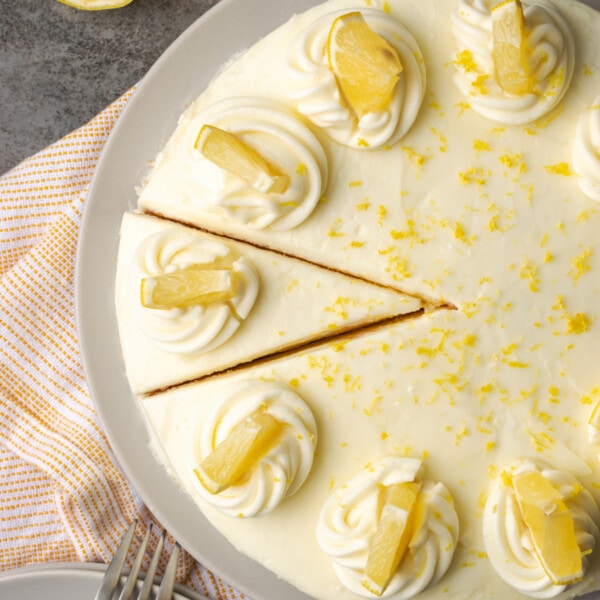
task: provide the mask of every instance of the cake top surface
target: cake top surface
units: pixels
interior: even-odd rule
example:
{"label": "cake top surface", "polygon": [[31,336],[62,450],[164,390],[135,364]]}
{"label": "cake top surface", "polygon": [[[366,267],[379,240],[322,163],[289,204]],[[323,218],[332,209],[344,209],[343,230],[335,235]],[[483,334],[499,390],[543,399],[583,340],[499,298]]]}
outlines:
{"label": "cake top surface", "polygon": [[[311,532],[297,531],[306,552],[292,561],[283,551],[273,564],[273,550],[286,544],[266,540],[296,510],[315,521],[331,480],[348,481],[362,464],[389,454],[422,457],[433,480],[445,483],[454,499],[462,526],[454,569],[423,598],[454,590],[457,598],[477,588],[509,597],[509,589],[495,584],[480,526],[486,497],[503,469],[518,459],[535,459],[578,477],[597,499],[598,450],[583,433],[599,390],[594,361],[600,317],[598,278],[598,206],[594,201],[595,185],[582,175],[595,172],[589,160],[597,137],[599,73],[596,14],[570,0],[556,0],[554,10],[526,6],[525,14],[545,54],[536,73],[535,99],[507,100],[489,72],[490,2],[359,2],[334,0],[297,16],[229,64],[183,115],[140,193],[139,208],[276,250],[446,307],[409,324],[396,324],[380,331],[256,367],[251,376],[281,379],[286,385],[298,385],[321,425],[341,446],[320,445],[319,461],[302,490],[261,522],[227,520],[202,505],[207,515],[236,545],[304,588],[293,572],[298,564],[314,569]],[[323,40],[333,19],[356,8],[394,40],[405,71],[400,110],[345,128],[343,110],[322,111],[331,81],[321,80]],[[284,203],[264,205],[238,181],[219,176],[195,152],[198,133],[205,122],[237,129],[263,148],[276,137],[283,169],[296,174]],[[144,403],[158,431],[160,419],[171,420],[157,396]],[[329,397],[347,402],[351,410],[323,412],[319,405]],[[334,438],[341,430],[367,432],[359,441]],[[406,403],[406,415],[387,431],[384,423]],[[171,458],[178,476],[184,450],[175,444]],[[324,572],[328,593],[342,594],[333,576]],[[179,406],[187,404],[186,388],[173,392]],[[180,411],[168,393],[163,402],[175,416]],[[340,456],[347,457],[341,466],[325,466]],[[262,541],[252,548],[246,541],[250,535]],[[180,415],[181,422],[192,428],[191,417]],[[596,585],[591,574],[581,586]],[[219,383],[201,384],[207,393]],[[450,475],[446,460],[457,463]],[[202,411],[190,401],[189,411]]]}

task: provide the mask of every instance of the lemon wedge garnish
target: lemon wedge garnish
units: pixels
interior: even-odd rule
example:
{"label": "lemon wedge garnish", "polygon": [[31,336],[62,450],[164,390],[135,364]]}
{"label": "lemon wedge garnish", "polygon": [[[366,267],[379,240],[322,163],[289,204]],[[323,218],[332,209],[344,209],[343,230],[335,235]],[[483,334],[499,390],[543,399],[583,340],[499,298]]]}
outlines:
{"label": "lemon wedge garnish", "polygon": [[386,40],[369,27],[361,13],[357,11],[341,15],[333,21],[327,40],[327,53],[329,66],[336,79],[339,89],[349,106],[359,119],[366,114],[383,110],[389,105],[403,67],[397,52]]}
{"label": "lemon wedge garnish", "polygon": [[552,583],[556,585],[568,585],[580,580],[583,576],[581,551],[577,542],[572,514],[553,485],[540,473],[540,472],[532,471],[515,475],[512,479],[512,484],[523,520],[530,534],[536,556]]}
{"label": "lemon wedge garnish", "polygon": [[262,456],[276,443],[283,426],[278,420],[263,409],[259,408],[245,419],[236,425],[225,439],[220,443],[213,450],[194,471],[200,482],[206,490],[213,494],[217,494],[234,484],[255,465]]}
{"label": "lemon wedge garnish", "polygon": [[376,531],[371,540],[362,585],[370,592],[378,596],[382,595],[397,569],[405,553],[414,530],[416,506],[421,484],[416,482],[406,482],[387,486],[383,490],[386,495],[381,515]]}
{"label": "lemon wedge garnish", "polygon": [[89,11],[113,9],[120,8],[129,4],[133,0],[59,0],[60,2],[76,9]]}
{"label": "lemon wedge garnish", "polygon": [[166,273],[154,277],[142,278],[140,286],[140,293],[141,303],[144,307],[158,309],[187,308],[191,306],[208,304],[229,299],[233,296],[235,280],[233,272],[227,269],[204,269],[192,267],[187,269]]}
{"label": "lemon wedge garnish", "polygon": [[530,72],[527,47],[527,36],[522,6],[520,0],[504,0],[491,8],[492,24],[492,37],[493,41],[492,52],[496,81],[503,90],[512,95],[523,95],[532,91],[534,86],[534,82]]}
{"label": "lemon wedge garnish", "polygon": [[235,134],[211,125],[205,124],[201,129],[194,146],[209,160],[221,168],[240,177],[256,190],[263,193],[283,194],[288,188],[290,184],[290,179],[288,175],[282,172],[265,158],[255,149]]}

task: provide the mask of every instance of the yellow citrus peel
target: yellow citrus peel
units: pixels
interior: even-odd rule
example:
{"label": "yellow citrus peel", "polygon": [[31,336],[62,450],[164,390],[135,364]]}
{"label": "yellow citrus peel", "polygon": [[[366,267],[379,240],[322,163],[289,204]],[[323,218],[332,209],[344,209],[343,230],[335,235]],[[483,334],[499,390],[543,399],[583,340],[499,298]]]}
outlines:
{"label": "yellow citrus peel", "polygon": [[327,39],[327,54],[329,66],[335,77],[341,94],[355,115],[360,118],[366,114],[386,109],[390,103],[402,69],[402,65],[397,52],[385,39],[371,29],[360,12],[356,11],[339,16],[333,22]]}
{"label": "yellow citrus peel", "polygon": [[205,124],[201,129],[196,141],[195,146],[207,159],[221,168],[238,176],[256,190],[263,193],[283,194],[288,188],[290,184],[290,177],[270,162],[256,149],[248,144],[238,135],[211,125]]}

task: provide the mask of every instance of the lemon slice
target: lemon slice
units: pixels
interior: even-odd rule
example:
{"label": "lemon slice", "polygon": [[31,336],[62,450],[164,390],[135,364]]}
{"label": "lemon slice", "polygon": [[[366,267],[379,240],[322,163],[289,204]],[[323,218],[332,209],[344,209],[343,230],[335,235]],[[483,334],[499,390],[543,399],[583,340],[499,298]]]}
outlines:
{"label": "lemon slice", "polygon": [[549,578],[556,585],[569,585],[581,579],[583,575],[581,551],[576,540],[573,516],[552,484],[540,472],[532,471],[513,476],[512,484],[523,520],[530,533],[535,553]]}
{"label": "lemon slice", "polygon": [[334,75],[341,93],[354,113],[359,118],[366,114],[383,110],[389,105],[403,67],[396,50],[383,38],[369,27],[361,13],[357,11],[341,15],[333,21],[327,40],[327,55],[330,68]]}
{"label": "lemon slice", "polygon": [[288,175],[282,172],[261,155],[257,150],[249,145],[238,136],[228,131],[207,124],[202,127],[194,145],[207,159],[223,169],[237,175],[258,191],[264,193],[283,194],[288,188],[290,184],[290,179]]}
{"label": "lemon slice", "polygon": [[140,292],[141,302],[144,307],[158,309],[185,308],[197,305],[203,305],[226,300],[232,297],[234,292],[234,275],[231,270],[223,269],[204,269],[192,267],[153,277],[143,278],[140,285]]}
{"label": "lemon slice", "polygon": [[194,471],[200,482],[210,494],[216,494],[226,489],[235,483],[256,464],[261,457],[275,444],[282,429],[282,424],[261,407],[233,428],[228,436],[220,443],[215,448]]}
{"label": "lemon slice", "polygon": [[522,7],[520,0],[504,0],[491,8],[492,24],[492,37],[493,41],[492,52],[496,81],[504,91],[512,95],[523,95],[532,91],[534,86],[534,82],[529,69],[525,24]]}
{"label": "lemon slice", "polygon": [[133,0],[59,0],[60,2],[76,9],[89,11],[113,9],[120,8],[129,4]]}
{"label": "lemon slice", "polygon": [[386,497],[377,529],[370,543],[365,571],[362,586],[377,597],[382,595],[401,562],[414,530],[415,518],[415,507],[421,484],[416,482],[397,483],[385,488]]}

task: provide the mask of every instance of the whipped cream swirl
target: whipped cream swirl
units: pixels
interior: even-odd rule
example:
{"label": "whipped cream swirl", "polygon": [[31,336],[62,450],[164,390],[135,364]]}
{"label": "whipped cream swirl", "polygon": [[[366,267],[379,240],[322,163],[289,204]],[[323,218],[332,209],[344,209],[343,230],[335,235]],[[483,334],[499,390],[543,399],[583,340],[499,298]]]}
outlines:
{"label": "whipped cream swirl", "polygon": [[[377,528],[379,511],[379,496],[381,487],[399,483],[420,480],[421,461],[417,459],[388,456],[375,464],[371,464],[361,473],[343,485],[327,499],[321,511],[316,530],[318,543],[323,551],[331,558],[335,572],[342,583],[355,594],[370,598],[377,597],[361,585],[367,560],[370,541]],[[420,528],[411,541],[408,550],[413,560],[403,560],[381,597],[393,596],[399,600],[411,598],[439,580],[449,567],[457,541],[459,528],[457,515],[450,494],[442,484],[424,479],[420,493],[424,503],[426,515]]]}
{"label": "whipped cream swirl", "polygon": [[[213,411],[199,427],[192,440],[190,456],[190,472],[196,490],[206,501],[223,513],[233,517],[245,518],[264,515],[270,512],[285,498],[295,493],[305,481],[311,469],[317,438],[317,427],[311,411],[305,402],[293,391],[277,383],[257,380],[245,380],[232,385],[216,403]],[[192,471],[231,432],[233,428],[260,407],[285,425],[276,445],[261,458],[247,477],[236,484],[217,494],[212,494],[205,489]]]}
{"label": "whipped cream swirl", "polygon": [[[169,159],[180,164],[179,171],[183,180],[184,194],[190,203],[202,210],[210,211],[241,222],[255,229],[271,228],[277,230],[288,230],[300,224],[311,214],[322,195],[327,183],[327,158],[317,138],[293,113],[275,102],[256,98],[238,97],[223,100],[197,112],[184,113],[179,127],[180,137],[169,150],[176,154]],[[233,133],[260,152],[267,160],[287,174],[291,180],[288,189],[283,193],[266,193],[255,189],[240,177],[217,166],[207,159],[194,146],[201,128],[206,123]]]}
{"label": "whipped cream swirl", "polygon": [[330,13],[318,19],[293,41],[289,58],[289,65],[293,78],[289,94],[296,103],[298,110],[338,142],[354,148],[376,148],[386,144],[393,144],[405,135],[417,117],[425,90],[426,75],[422,54],[412,35],[392,15],[373,9],[359,9],[368,25],[397,50],[403,69],[387,110],[366,114],[359,121],[346,106],[341,96],[333,72],[329,69],[326,47],[329,31],[334,19],[353,10],[349,9]]}
{"label": "whipped cream swirl", "polygon": [[[500,577],[516,590],[533,598],[551,598],[561,593],[567,587],[553,584],[543,568],[535,553],[529,533],[521,518],[519,508],[511,485],[507,485],[499,478],[496,486],[488,498],[484,511],[483,530],[485,545],[489,559]],[[588,560],[587,551],[593,550],[599,540],[600,533],[597,525],[600,521],[600,512],[591,494],[583,488],[577,479],[568,472],[540,467],[531,461],[517,461],[505,471],[512,475],[533,470],[540,470],[542,474],[559,492],[573,516],[577,541],[582,553],[584,572],[587,567]]]}
{"label": "whipped cream swirl", "polygon": [[[250,312],[258,295],[259,281],[257,273],[246,258],[238,256],[226,245],[198,234],[183,232],[180,228],[172,227],[151,235],[142,242],[136,251],[130,272],[130,279],[135,300],[133,314],[136,324],[153,345],[166,352],[188,355],[207,352],[219,346],[232,336]],[[226,301],[212,303],[206,306],[192,306],[187,308],[153,309],[142,306],[140,299],[140,279],[192,267],[230,269],[235,273],[235,295]]]}
{"label": "whipped cream swirl", "polygon": [[600,201],[600,94],[594,101],[592,106],[587,108],[582,114],[578,122],[572,155],[574,168],[578,176],[578,182],[581,189],[591,200]]}
{"label": "whipped cream swirl", "polygon": [[551,3],[523,5],[524,18],[528,32],[528,42],[531,74],[536,83],[535,91],[521,96],[507,94],[495,81],[492,54],[492,20],[490,9],[498,0],[460,0],[459,7],[452,19],[452,30],[458,46],[454,62],[456,69],[454,81],[458,89],[475,111],[494,121],[506,124],[523,124],[531,122],[545,114],[558,104],[568,89],[574,69],[575,46],[570,28],[558,10]]}

